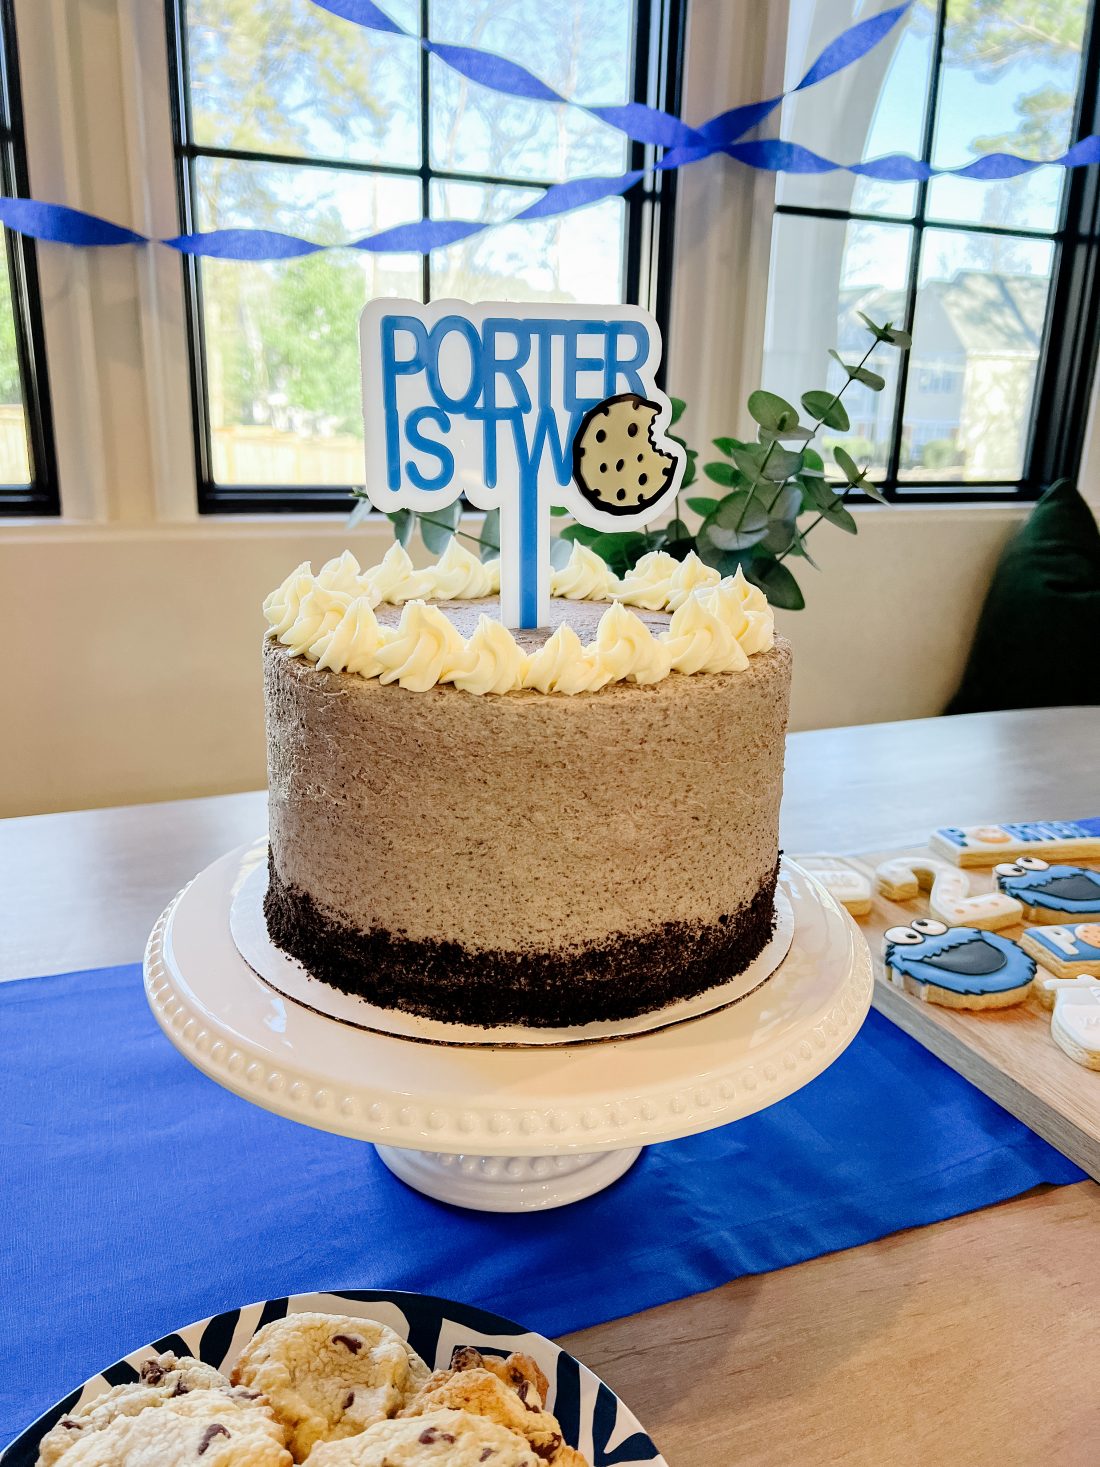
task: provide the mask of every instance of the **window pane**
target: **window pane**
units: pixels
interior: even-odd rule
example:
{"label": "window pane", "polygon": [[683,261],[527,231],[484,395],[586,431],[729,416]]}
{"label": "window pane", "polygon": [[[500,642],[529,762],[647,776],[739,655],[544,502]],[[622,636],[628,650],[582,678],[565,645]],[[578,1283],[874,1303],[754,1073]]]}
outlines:
{"label": "window pane", "polygon": [[[419,47],[416,41],[375,33],[331,15],[309,0],[258,0],[229,4],[224,0],[186,0],[190,96],[194,140],[201,145],[250,151],[325,156],[416,167],[419,163]],[[385,9],[394,20],[418,34],[417,0],[386,0]]]}
{"label": "window pane", "polygon": [[[781,114],[781,137],[807,146],[834,161],[849,163],[893,153],[920,156],[934,40],[930,16],[925,8],[916,5],[879,45],[852,67],[785,100]],[[891,184],[839,171],[820,175],[779,174],[777,184],[778,203],[859,212],[912,215],[917,191],[912,183]],[[795,87],[821,49],[850,25],[866,17],[868,7],[859,0],[791,0],[786,87]]]}
{"label": "window pane", "polygon": [[[419,298],[421,277],[419,257],[345,251],[271,265],[209,260],[200,266],[214,481],[221,484],[348,484],[362,481],[360,374],[357,338],[358,314],[369,297],[392,295]],[[196,163],[196,200],[199,228],[250,225],[296,230],[321,241],[344,239],[414,219],[419,216],[419,185],[417,180],[204,158]]]}
{"label": "window pane", "polygon": [[[933,160],[937,166],[958,166],[986,153],[1004,151],[1033,159],[1058,156],[1070,146],[1082,45],[1089,6],[1088,0],[984,0],[949,0]],[[1056,229],[1065,174],[1061,168],[1050,168],[995,183],[953,179],[935,179],[929,190],[929,215],[940,219],[1042,230]]]}
{"label": "window pane", "polygon": [[[622,269],[625,204],[616,198],[560,218],[495,228],[466,242],[433,252],[431,259],[431,287],[433,298],[451,296],[471,301],[507,299],[615,303],[622,299]],[[538,191],[435,181],[431,190],[432,213],[435,218],[505,219],[538,197]]]}
{"label": "window pane", "polygon": [[[912,232],[907,226],[838,221],[780,214],[774,220],[765,341],[763,386],[798,405],[802,393],[817,388],[838,392],[846,380],[841,367],[826,354],[834,346],[848,363],[859,361],[871,341],[856,312],[862,310],[874,320],[904,320],[905,289]],[[872,478],[882,478],[887,468],[897,382],[898,352],[880,346],[869,365],[886,378],[886,388],[879,394],[856,382],[845,391],[843,401],[852,426],[845,435],[823,429],[817,436],[828,465],[832,446],[841,442],[861,465],[869,464]]]}
{"label": "window pane", "polygon": [[16,327],[3,234],[0,230],[0,486],[28,486],[31,480],[26,417],[23,399],[16,335]]}
{"label": "window pane", "polygon": [[[588,174],[620,173],[627,167],[627,145],[622,133],[574,108],[508,98],[465,79],[433,57],[431,64],[431,164],[439,169],[551,181]],[[490,7],[481,0],[449,0],[432,6],[430,19],[432,39],[486,49],[521,63],[560,94],[587,103],[622,103],[630,100],[634,28],[633,4],[628,0],[560,0],[552,5],[524,0],[502,0]]]}
{"label": "window pane", "polygon": [[1019,479],[1023,472],[1036,372],[1049,291],[1053,249],[1049,242],[930,229],[924,239],[904,416],[901,479],[910,482],[991,481]]}

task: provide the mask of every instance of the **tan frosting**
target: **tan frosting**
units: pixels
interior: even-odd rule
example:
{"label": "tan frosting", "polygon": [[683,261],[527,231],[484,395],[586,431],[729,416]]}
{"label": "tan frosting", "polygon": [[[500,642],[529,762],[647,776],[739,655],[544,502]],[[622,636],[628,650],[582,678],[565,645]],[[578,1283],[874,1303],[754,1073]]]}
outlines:
{"label": "tan frosting", "polygon": [[[400,544],[391,547],[381,564],[363,572],[349,551],[328,562],[315,577],[306,563],[297,567],[263,605],[273,636],[293,653],[333,672],[346,671],[418,691],[449,682],[468,693],[501,695],[524,689],[573,694],[593,692],[615,682],[656,683],[674,671],[686,675],[743,673],[750,657],[774,646],[774,617],[764,595],[740,573],[723,580],[692,553],[682,563],[660,551],[644,556],[621,582],[589,548],[575,542],[567,567],[553,573],[552,585],[559,600],[585,606],[613,597],[585,641],[576,633],[590,618],[574,618],[574,632],[531,637],[502,627],[494,597],[499,590],[499,562],[481,562],[453,537],[437,564],[419,573]],[[481,618],[466,632],[461,607],[477,606]],[[669,611],[674,615],[653,628],[646,626],[645,613]],[[392,605],[405,608],[396,626],[384,609]]]}
{"label": "tan frosting", "polygon": [[[377,679],[321,670],[268,636],[265,647],[272,858],[283,881],[308,894],[323,911],[366,932],[379,927],[415,939],[449,938],[475,949],[526,951],[594,942],[672,921],[709,924],[751,902],[775,868],[790,663],[787,643],[748,657],[741,672],[607,683],[595,697],[547,696],[575,678],[605,610],[597,603],[553,600],[550,629],[515,634],[532,688],[478,699],[447,683],[410,695]],[[662,645],[670,614],[622,608],[665,653],[706,633],[725,646],[706,618],[683,615],[678,636]],[[493,602],[447,605],[444,621],[468,647]],[[647,667],[647,643],[630,627],[633,665]],[[723,596],[748,618],[737,587],[729,585]],[[380,605],[378,624],[399,612]],[[433,611],[408,607],[401,619]]]}

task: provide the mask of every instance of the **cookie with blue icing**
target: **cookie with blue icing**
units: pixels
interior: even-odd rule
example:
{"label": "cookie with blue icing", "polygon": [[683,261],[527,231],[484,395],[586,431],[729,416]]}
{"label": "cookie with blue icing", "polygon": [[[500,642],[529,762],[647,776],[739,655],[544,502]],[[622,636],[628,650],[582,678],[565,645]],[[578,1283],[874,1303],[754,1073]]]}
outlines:
{"label": "cookie with blue icing", "polygon": [[[1084,975],[1100,978],[1100,923],[1077,923],[1038,926],[1027,929],[1019,939],[1020,946],[1033,957],[1044,969],[1061,979],[1071,979]],[[1049,1001],[1053,1004],[1053,993]]]}
{"label": "cookie with blue icing", "polygon": [[1034,924],[1063,924],[1067,918],[1088,922],[1100,921],[1100,872],[1079,866],[1051,865],[1039,857],[1021,856],[1016,861],[997,865],[994,869],[998,885],[1002,891],[1022,903],[1026,920]]}
{"label": "cookie with blue icing", "polygon": [[917,918],[907,925],[888,928],[885,934],[885,964],[891,981],[922,1000],[960,1009],[1000,1008],[1017,1004],[1027,996],[1036,972],[1036,962],[1013,941],[999,934],[971,927],[951,927],[931,918]]}

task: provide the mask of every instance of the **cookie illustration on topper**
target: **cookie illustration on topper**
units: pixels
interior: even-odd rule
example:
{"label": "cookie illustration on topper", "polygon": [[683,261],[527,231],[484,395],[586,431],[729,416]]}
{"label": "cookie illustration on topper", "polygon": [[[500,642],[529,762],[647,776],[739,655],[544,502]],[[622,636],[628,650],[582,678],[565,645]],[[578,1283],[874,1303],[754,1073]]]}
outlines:
{"label": "cookie illustration on topper", "polygon": [[431,303],[383,299],[368,303],[360,318],[367,496],[382,512],[439,510],[464,497],[476,508],[500,513],[501,619],[505,626],[531,628],[548,624],[550,596],[550,509],[562,507],[581,524],[601,530],[641,529],[659,514],[680,487],[686,463],[685,449],[668,435],[672,404],[654,380],[662,352],[659,328],[649,313],[632,306]]}

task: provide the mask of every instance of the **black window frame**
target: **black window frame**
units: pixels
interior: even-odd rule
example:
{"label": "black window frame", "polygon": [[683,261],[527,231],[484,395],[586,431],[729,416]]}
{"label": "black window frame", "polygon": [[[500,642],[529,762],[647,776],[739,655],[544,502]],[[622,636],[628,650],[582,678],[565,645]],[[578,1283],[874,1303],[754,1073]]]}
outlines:
{"label": "black window frame", "polygon": [[[406,167],[286,154],[222,149],[194,143],[188,77],[185,0],[164,0],[178,208],[181,230],[190,232],[194,227],[194,164],[204,156],[420,179],[422,217],[430,217],[430,184],[435,180],[546,189],[551,182],[432,168],[428,149],[429,63],[427,51],[420,49],[420,166]],[[183,264],[198,504],[199,513],[287,513],[348,512],[352,491],[362,485],[219,485],[213,478],[209,404],[205,372],[205,350],[201,261],[186,255]],[[667,340],[670,299],[676,181],[675,171],[650,171],[661,150],[631,141],[627,151],[627,170],[646,169],[645,176],[623,194],[626,210],[623,280],[625,301],[645,304],[652,310]],[[680,115],[687,0],[634,0],[635,22],[632,98]],[[419,35],[427,35],[430,0],[419,0]],[[430,255],[422,262],[422,285],[426,301],[430,299]]]}
{"label": "black window frame", "polygon": [[[5,229],[4,244],[10,285],[31,475],[30,484],[0,485],[0,518],[19,516],[59,516],[61,509],[40,290],[34,242],[27,237]],[[0,0],[0,192],[6,197],[30,197],[13,0]]]}
{"label": "black window frame", "polygon": [[[1076,479],[1080,469],[1100,337],[1100,169],[1092,166],[1069,170],[1056,229],[1051,231],[953,221],[927,216],[930,181],[917,182],[913,215],[867,212],[775,202],[774,215],[901,226],[912,230],[906,285],[905,320],[894,323],[913,331],[924,235],[937,232],[1000,236],[1050,242],[1053,248],[1050,284],[1021,479],[977,481],[899,479],[906,391],[910,366],[909,353],[900,354],[886,478],[874,481],[888,502],[907,504],[1031,503],[1053,482],[1061,477]],[[1091,0],[1082,46],[1072,143],[1100,130],[1100,0]],[[941,77],[948,0],[937,0],[930,81],[926,94],[921,159],[931,162]],[[871,505],[870,497],[852,491],[849,502]]]}

